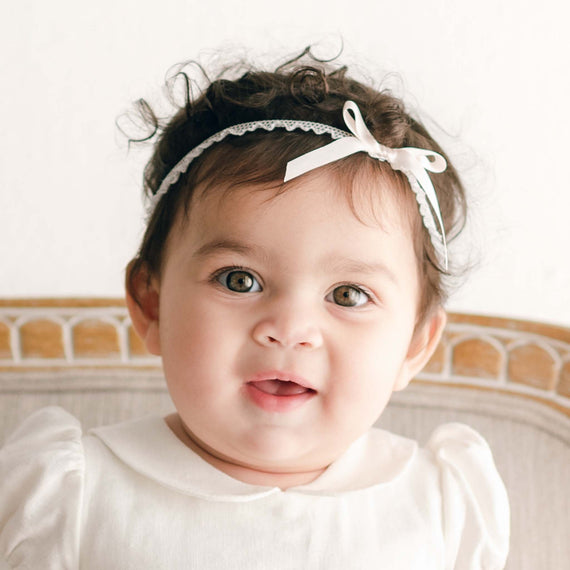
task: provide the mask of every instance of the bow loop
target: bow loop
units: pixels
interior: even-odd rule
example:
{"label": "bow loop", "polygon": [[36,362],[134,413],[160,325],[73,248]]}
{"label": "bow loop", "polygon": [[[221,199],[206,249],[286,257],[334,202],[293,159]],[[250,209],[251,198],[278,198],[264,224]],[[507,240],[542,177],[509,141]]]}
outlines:
{"label": "bow loop", "polygon": [[348,101],[344,103],[343,112],[343,118],[347,127],[350,131],[362,144],[362,150],[367,152],[372,155],[381,153],[382,147],[372,135],[366,126],[358,107],[353,101]]}
{"label": "bow loop", "polygon": [[420,167],[431,172],[438,173],[444,172],[447,167],[447,163],[444,157],[435,151],[410,147],[406,147],[402,149],[414,157]]}

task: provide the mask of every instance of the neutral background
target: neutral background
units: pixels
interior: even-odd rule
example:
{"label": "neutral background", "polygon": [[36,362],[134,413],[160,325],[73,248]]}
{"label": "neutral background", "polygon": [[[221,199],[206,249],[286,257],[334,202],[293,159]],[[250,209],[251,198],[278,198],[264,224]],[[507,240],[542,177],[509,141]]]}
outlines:
{"label": "neutral background", "polygon": [[570,325],[570,212],[569,153],[570,47],[567,38],[568,10],[564,1],[480,0],[473,2],[390,0],[315,1],[293,0],[277,3],[260,0],[237,1],[135,0],[62,1],[23,0],[1,3],[0,16],[0,297],[56,296],[121,297],[124,266],[135,251],[142,232],[141,168],[148,151],[127,152],[125,139],[118,134],[114,121],[141,95],[158,102],[166,72],[174,64],[194,57],[207,64],[244,56],[255,62],[276,62],[312,43],[318,56],[331,56],[344,44],[343,62],[357,65],[378,81],[389,71],[400,75],[390,82],[425,121],[459,165],[474,204],[469,229],[455,249],[477,264],[464,286],[448,305],[451,310],[502,315]]}

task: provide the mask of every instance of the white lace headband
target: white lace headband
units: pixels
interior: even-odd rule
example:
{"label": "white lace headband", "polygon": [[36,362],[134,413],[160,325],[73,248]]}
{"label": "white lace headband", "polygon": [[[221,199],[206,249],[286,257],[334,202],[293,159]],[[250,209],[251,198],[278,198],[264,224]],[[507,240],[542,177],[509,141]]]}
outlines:
{"label": "white lace headband", "polygon": [[393,149],[380,144],[374,138],[366,126],[358,107],[353,101],[346,101],[343,108],[343,118],[350,133],[325,124],[294,120],[265,120],[239,124],[227,128],[211,136],[193,149],[179,161],[163,180],[150,202],[148,213],[150,217],[160,199],[188,168],[192,161],[213,145],[230,135],[239,136],[260,129],[271,132],[276,128],[283,128],[289,131],[297,130],[310,131],[318,135],[329,134],[334,140],[329,144],[307,153],[289,162],[286,166],[284,183],[305,173],[358,152],[366,152],[372,157],[389,163],[392,169],[402,171],[407,177],[417,202],[424,226],[428,231],[436,253],[448,270],[448,256],[444,226],[437,196],[428,172],[441,173],[448,167],[444,157],[433,151],[411,147]]}

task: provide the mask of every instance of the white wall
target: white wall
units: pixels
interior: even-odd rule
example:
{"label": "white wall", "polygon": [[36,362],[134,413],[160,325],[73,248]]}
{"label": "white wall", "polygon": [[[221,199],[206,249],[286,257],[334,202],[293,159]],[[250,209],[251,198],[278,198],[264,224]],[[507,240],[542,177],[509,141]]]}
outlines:
{"label": "white wall", "polygon": [[121,296],[124,265],[135,251],[142,231],[140,181],[144,152],[127,154],[125,141],[116,133],[115,119],[135,98],[159,96],[165,72],[173,64],[196,56],[206,60],[219,47],[231,59],[237,45],[250,49],[251,59],[260,60],[296,52],[309,43],[318,43],[317,52],[328,56],[344,38],[344,61],[356,62],[377,75],[384,71],[399,71],[411,104],[451,135],[442,141],[461,167],[473,199],[473,222],[463,246],[480,253],[480,265],[450,304],[450,309],[525,318],[570,325],[570,241],[569,112],[570,90],[566,3],[549,0],[539,3],[520,0],[481,0],[477,2],[368,0],[272,3],[265,0],[163,1],[107,0],[84,2],[77,0],[21,0],[0,6],[0,297],[51,296]]}

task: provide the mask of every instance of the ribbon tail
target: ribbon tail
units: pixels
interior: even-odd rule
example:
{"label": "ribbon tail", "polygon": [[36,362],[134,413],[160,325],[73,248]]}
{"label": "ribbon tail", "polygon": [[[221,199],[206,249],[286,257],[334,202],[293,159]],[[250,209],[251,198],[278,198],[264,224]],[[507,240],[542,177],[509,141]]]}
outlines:
{"label": "ribbon tail", "polygon": [[346,157],[358,152],[366,151],[361,142],[356,137],[347,136],[322,147],[316,149],[288,162],[284,179],[284,183],[315,169]]}
{"label": "ribbon tail", "polygon": [[448,269],[448,256],[445,229],[437,196],[431,180],[427,172],[422,167],[412,172],[412,174],[421,188],[425,195],[431,208],[434,221],[439,228],[439,232],[443,247],[445,258],[445,268]]}

